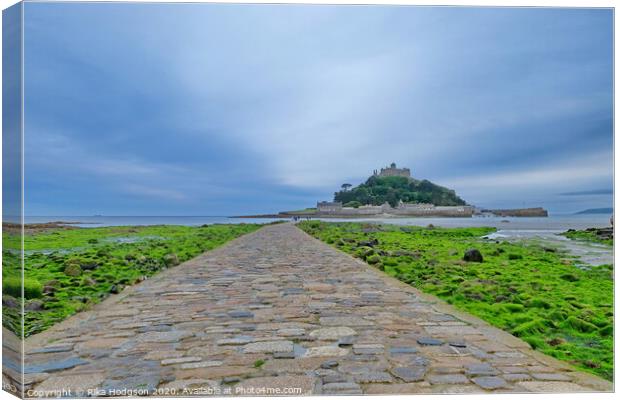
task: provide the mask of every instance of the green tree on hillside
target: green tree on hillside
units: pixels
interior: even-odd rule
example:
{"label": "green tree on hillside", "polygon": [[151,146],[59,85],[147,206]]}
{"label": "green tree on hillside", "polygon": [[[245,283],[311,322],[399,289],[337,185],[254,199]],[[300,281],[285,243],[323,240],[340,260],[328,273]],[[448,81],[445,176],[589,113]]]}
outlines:
{"label": "green tree on hillside", "polygon": [[363,183],[358,186],[351,189],[342,184],[343,190],[335,193],[334,200],[344,203],[357,202],[361,204],[381,205],[387,202],[394,207],[401,201],[408,203],[430,203],[439,206],[449,206],[466,205],[465,201],[456,195],[455,191],[435,184],[427,180],[417,180],[405,177],[394,176],[390,177],[371,176]]}

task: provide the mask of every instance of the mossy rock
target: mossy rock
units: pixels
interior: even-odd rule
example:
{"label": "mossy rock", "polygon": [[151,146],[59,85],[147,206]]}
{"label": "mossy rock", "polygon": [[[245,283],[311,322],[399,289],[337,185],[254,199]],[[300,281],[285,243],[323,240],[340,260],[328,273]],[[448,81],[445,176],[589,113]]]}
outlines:
{"label": "mossy rock", "polygon": [[97,284],[97,283],[98,282],[91,277],[87,276],[82,279],[81,284],[83,286],[93,286]]}
{"label": "mossy rock", "polygon": [[483,257],[481,253],[478,249],[472,248],[473,249],[469,249],[464,253],[463,260],[469,262],[475,262],[480,263],[484,261]]}
{"label": "mossy rock", "polygon": [[381,262],[381,259],[379,255],[375,254],[373,254],[366,258],[366,262],[371,265],[378,264]]}
{"label": "mossy rock", "polygon": [[51,279],[53,280],[46,281],[44,284],[44,286],[58,287],[62,285],[61,284],[60,280],[56,279]]}
{"label": "mossy rock", "polygon": [[109,257],[110,255],[110,250],[106,248],[104,249],[99,249],[96,254],[99,257]]}
{"label": "mossy rock", "polygon": [[74,277],[79,276],[82,274],[82,269],[79,264],[71,263],[72,264],[67,264],[64,270],[65,275]]}
{"label": "mossy rock", "polygon": [[164,262],[167,267],[179,265],[180,264],[179,257],[176,255],[178,254],[171,253],[173,254],[168,254],[164,256]]}
{"label": "mossy rock", "polygon": [[578,277],[574,274],[566,273],[568,274],[565,274],[561,275],[561,278],[565,280],[570,282],[574,282],[579,281],[579,277]]}
{"label": "mossy rock", "polygon": [[358,249],[358,253],[362,255],[364,257],[368,257],[374,254],[375,254],[375,250],[371,247],[367,246],[363,246]]}

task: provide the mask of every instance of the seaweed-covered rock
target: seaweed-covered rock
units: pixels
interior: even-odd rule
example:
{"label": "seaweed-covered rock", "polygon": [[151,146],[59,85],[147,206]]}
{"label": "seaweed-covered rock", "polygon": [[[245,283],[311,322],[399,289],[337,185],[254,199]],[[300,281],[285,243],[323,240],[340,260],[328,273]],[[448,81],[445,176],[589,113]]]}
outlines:
{"label": "seaweed-covered rock", "polygon": [[464,253],[463,260],[469,262],[476,262],[480,263],[483,262],[483,257],[479,250],[475,249],[469,249]]}
{"label": "seaweed-covered rock", "polygon": [[179,265],[180,263],[178,256],[176,254],[172,253],[173,254],[168,254],[164,256],[164,262],[167,267]]}
{"label": "seaweed-covered rock", "polygon": [[415,259],[416,259],[420,258],[421,254],[419,251],[396,250],[391,253],[392,256],[399,257],[411,257]]}
{"label": "seaweed-covered rock", "polygon": [[56,279],[52,279],[44,283],[45,286],[49,286],[56,287],[60,286],[61,284],[60,280]]}
{"label": "seaweed-covered rock", "polygon": [[4,307],[11,308],[21,308],[21,302],[17,300],[17,299],[13,297],[8,295],[4,295],[2,298],[2,304]]}
{"label": "seaweed-covered rock", "polygon": [[80,266],[83,271],[94,270],[98,268],[99,266],[99,264],[97,262],[93,261],[87,261],[80,263]]}
{"label": "seaweed-covered rock", "polygon": [[371,248],[379,244],[379,241],[375,238],[374,238],[371,240],[358,242],[358,247],[371,247]]}
{"label": "seaweed-covered rock", "polygon": [[66,275],[75,277],[76,276],[80,276],[82,273],[82,269],[79,264],[73,263],[71,263],[65,266],[64,272]]}
{"label": "seaweed-covered rock", "polygon": [[366,258],[374,254],[375,252],[373,248],[365,246],[358,249],[357,253],[363,258]]}
{"label": "seaweed-covered rock", "polygon": [[574,274],[567,273],[562,275],[561,274],[561,278],[565,280],[570,282],[574,282],[579,281],[579,277]]}
{"label": "seaweed-covered rock", "polygon": [[43,294],[50,295],[51,295],[56,292],[56,288],[55,287],[50,285],[47,285],[43,287]]}
{"label": "seaweed-covered rock", "polygon": [[379,255],[375,254],[372,255],[366,258],[366,262],[371,265],[380,263],[381,261],[381,259]]}
{"label": "seaweed-covered rock", "polygon": [[44,283],[43,286],[42,293],[46,295],[53,295],[61,286],[61,282],[55,278]]}
{"label": "seaweed-covered rock", "polygon": [[43,301],[39,300],[33,300],[26,302],[26,303],[24,307],[26,311],[41,311],[44,309],[44,305]]}
{"label": "seaweed-covered rock", "polygon": [[87,286],[92,286],[96,285],[97,282],[92,277],[86,276],[82,281],[82,285]]}

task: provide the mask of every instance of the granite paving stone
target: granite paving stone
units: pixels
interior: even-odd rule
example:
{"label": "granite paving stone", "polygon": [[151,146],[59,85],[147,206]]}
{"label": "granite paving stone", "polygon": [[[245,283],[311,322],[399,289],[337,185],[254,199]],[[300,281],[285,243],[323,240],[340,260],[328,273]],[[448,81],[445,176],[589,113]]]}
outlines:
{"label": "granite paving stone", "polygon": [[440,339],[424,337],[417,340],[417,343],[424,346],[438,346],[443,345],[444,341]]}
{"label": "granite paving stone", "polygon": [[461,374],[440,374],[436,375],[435,374],[428,376],[428,379],[431,384],[466,384],[470,381],[465,375]]}
{"label": "granite paving stone", "polygon": [[532,380],[532,378],[530,375],[522,373],[515,373],[511,374],[505,374],[501,376],[501,377],[507,381],[511,382],[516,381],[523,381]]}
{"label": "granite paving stone", "polygon": [[281,341],[271,341],[257,342],[246,344],[243,348],[243,353],[284,353],[293,351],[293,341],[283,340]]}
{"label": "granite paving stone", "polygon": [[406,382],[413,382],[422,381],[426,372],[426,367],[416,367],[412,368],[406,367],[394,367],[390,372],[396,377]]}
{"label": "granite paving stone", "polygon": [[390,354],[413,354],[418,352],[418,350],[414,347],[391,347],[390,350]]}
{"label": "granite paving stone", "polygon": [[324,328],[315,330],[310,332],[310,336],[315,338],[319,340],[336,340],[347,337],[351,336],[356,335],[356,331],[351,328],[347,327],[332,327],[328,328]]}
{"label": "granite paving stone", "polygon": [[472,378],[472,381],[481,387],[488,390],[492,390],[502,388],[507,386],[507,382],[503,379],[498,377],[492,376],[482,376],[478,377]]}
{"label": "granite paving stone", "polygon": [[534,380],[545,381],[569,381],[572,379],[568,376],[563,374],[555,373],[533,373],[531,375]]}
{"label": "granite paving stone", "polygon": [[177,364],[181,364],[195,362],[201,361],[201,357],[184,357],[180,358],[168,359],[161,360],[161,365],[163,366]]}

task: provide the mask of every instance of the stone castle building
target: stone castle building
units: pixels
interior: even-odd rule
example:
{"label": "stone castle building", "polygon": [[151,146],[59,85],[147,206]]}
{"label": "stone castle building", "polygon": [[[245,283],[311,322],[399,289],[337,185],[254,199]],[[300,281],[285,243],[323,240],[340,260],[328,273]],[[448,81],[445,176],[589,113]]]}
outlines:
{"label": "stone castle building", "polygon": [[427,203],[403,203],[401,200],[395,208],[386,202],[381,205],[363,205],[357,208],[349,207],[344,207],[341,202],[331,202],[323,201],[317,203],[317,216],[328,216],[335,217],[339,216],[346,217],[359,217],[363,216],[370,217],[409,216],[430,217],[434,216],[443,217],[472,217],[474,209],[472,206],[437,206]]}
{"label": "stone castle building", "polygon": [[317,210],[321,212],[330,213],[335,212],[339,212],[343,209],[343,205],[342,202],[337,202],[319,201],[321,202],[317,202]]}
{"label": "stone castle building", "polygon": [[411,178],[411,172],[409,168],[397,168],[396,163],[391,163],[391,165],[385,168],[381,168],[380,173],[376,170],[373,171],[373,175],[382,177],[397,176]]}
{"label": "stone castle building", "polygon": [[[433,216],[452,217],[472,217],[474,208],[471,206],[437,206],[427,203],[405,203],[401,201],[394,207],[387,203],[380,205],[362,205],[356,208],[352,207],[345,207],[342,202],[319,201],[316,206],[317,212],[316,216],[345,217],[371,217],[410,216],[429,217]],[[398,176],[401,177],[411,178],[411,172],[409,168],[398,168],[394,162],[390,165],[380,170],[381,171],[373,170],[373,176],[384,177]]]}

